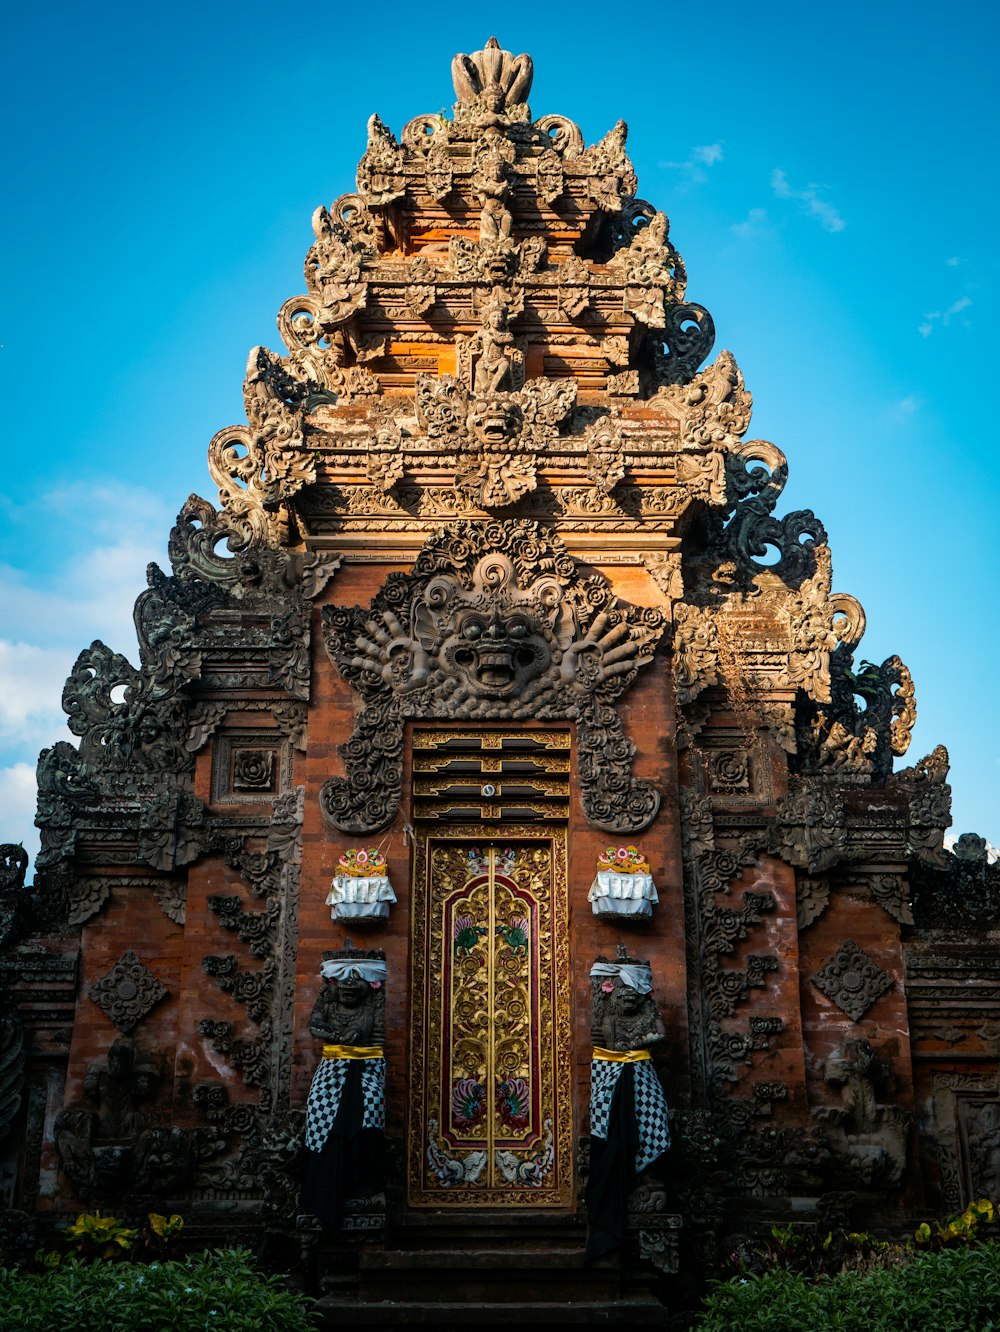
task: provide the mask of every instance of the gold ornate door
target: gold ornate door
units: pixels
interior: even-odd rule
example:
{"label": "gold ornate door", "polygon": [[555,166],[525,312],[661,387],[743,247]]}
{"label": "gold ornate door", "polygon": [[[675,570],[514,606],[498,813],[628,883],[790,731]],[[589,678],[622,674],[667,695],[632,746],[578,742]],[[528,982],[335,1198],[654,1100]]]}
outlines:
{"label": "gold ornate door", "polygon": [[409,1203],[415,1206],[561,1208],[572,1204],[572,1132],[565,829],[513,828],[459,828],[418,834],[413,895],[409,1158]]}

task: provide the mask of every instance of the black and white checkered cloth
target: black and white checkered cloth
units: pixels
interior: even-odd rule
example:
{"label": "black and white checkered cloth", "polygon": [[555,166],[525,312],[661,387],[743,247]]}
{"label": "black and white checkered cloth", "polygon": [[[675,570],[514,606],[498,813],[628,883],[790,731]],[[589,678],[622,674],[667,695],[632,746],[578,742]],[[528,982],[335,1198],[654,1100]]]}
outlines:
{"label": "black and white checkered cloth", "polygon": [[[670,1145],[669,1114],[664,1092],[651,1060],[632,1063],[635,1110],[639,1141],[635,1164],[637,1171],[641,1171],[658,1158]],[[626,1065],[618,1061],[594,1059],[591,1066],[591,1086],[590,1115],[592,1136],[607,1139],[612,1098],[618,1081]]]}
{"label": "black and white checkered cloth", "polygon": [[[306,1108],[306,1147],[312,1151],[320,1153],[336,1120],[351,1060],[323,1058],[320,1062],[311,1085]],[[363,1100],[362,1128],[385,1128],[385,1058],[374,1058],[361,1061],[361,1092]]]}

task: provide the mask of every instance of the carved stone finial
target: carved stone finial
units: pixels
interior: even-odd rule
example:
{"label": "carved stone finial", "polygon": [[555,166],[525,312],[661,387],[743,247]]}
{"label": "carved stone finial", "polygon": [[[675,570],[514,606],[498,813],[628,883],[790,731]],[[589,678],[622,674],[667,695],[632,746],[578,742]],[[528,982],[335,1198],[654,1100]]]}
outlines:
{"label": "carved stone finial", "polygon": [[504,112],[515,106],[526,103],[533,77],[533,64],[530,56],[523,54],[516,56],[500,47],[496,37],[491,36],[484,49],[468,55],[457,54],[452,61],[452,77],[459,104],[477,106],[498,113]]}

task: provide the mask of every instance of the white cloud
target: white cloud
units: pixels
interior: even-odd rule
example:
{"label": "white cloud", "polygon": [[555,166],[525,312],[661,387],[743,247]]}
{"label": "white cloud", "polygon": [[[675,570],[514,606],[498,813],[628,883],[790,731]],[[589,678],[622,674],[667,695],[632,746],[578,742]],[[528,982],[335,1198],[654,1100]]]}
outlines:
{"label": "white cloud", "polygon": [[24,526],[33,535],[33,549],[59,550],[60,562],[43,573],[0,564],[0,621],[7,629],[9,637],[27,646],[72,648],[74,656],[97,637],[128,656],[135,656],[135,637],[131,612],[136,597],[145,587],[145,566],[153,560],[166,565],[166,540],[174,515],[160,497],[140,488],[111,485],[93,487],[80,484],[55,489],[19,509],[6,506],[11,526]]}
{"label": "white cloud", "polygon": [[965,262],[965,260],[958,256],[953,256],[946,259],[945,262],[946,266],[952,267],[956,267]]}
{"label": "white cloud", "polygon": [[771,187],[778,198],[790,200],[799,203],[806,214],[816,219],[825,230],[831,233],[837,233],[845,228],[846,223],[835,207],[820,196],[820,187],[812,182],[803,190],[792,188],[784,171],[776,168],[771,175]]}
{"label": "white cloud", "polygon": [[682,172],[686,175],[691,183],[702,183],[708,179],[706,169],[723,160],[724,152],[721,142],[692,148],[687,158],[682,161],[667,161],[659,163],[661,167]]}
{"label": "white cloud", "polygon": [[753,239],[773,234],[774,228],[771,223],[766,208],[751,208],[745,220],[741,222],[733,224],[729,228],[732,233],[743,239]]}
{"label": "white cloud", "polygon": [[707,166],[712,166],[723,158],[723,148],[720,142],[705,146],[695,147],[692,151],[693,159]]}
{"label": "white cloud", "polygon": [[72,650],[61,648],[45,648],[33,644],[0,639],[0,730],[7,744],[42,744],[53,730],[61,730],[66,720],[61,708],[62,689],[75,658]]}
{"label": "white cloud", "polygon": [[36,799],[35,767],[25,762],[19,762],[10,767],[0,769],[0,841],[14,843],[21,842],[32,857],[37,853],[39,844],[38,833],[34,826]]}
{"label": "white cloud", "polygon": [[[924,322],[918,325],[918,332],[924,337],[929,337],[938,323],[943,327],[947,327],[955,317],[974,305],[972,299],[967,296],[963,296],[944,309],[924,314]],[[964,318],[961,323],[968,328],[970,321]]]}

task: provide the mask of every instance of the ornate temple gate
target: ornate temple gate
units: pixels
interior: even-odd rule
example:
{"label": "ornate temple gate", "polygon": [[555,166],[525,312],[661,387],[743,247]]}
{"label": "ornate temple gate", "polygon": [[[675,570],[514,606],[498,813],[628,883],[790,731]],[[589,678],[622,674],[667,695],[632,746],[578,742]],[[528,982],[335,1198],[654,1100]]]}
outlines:
{"label": "ornate temple gate", "polygon": [[410,1205],[455,1208],[514,1206],[532,1209],[570,1207],[573,1197],[566,820],[569,788],[570,734],[565,730],[521,732],[414,732],[414,815],[418,825],[412,903],[410,1098],[408,1190]]}

